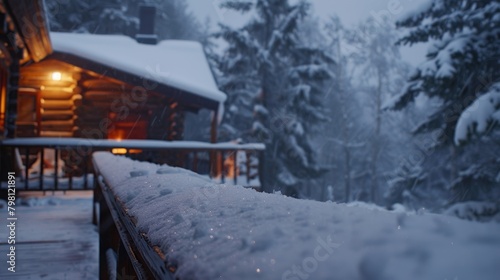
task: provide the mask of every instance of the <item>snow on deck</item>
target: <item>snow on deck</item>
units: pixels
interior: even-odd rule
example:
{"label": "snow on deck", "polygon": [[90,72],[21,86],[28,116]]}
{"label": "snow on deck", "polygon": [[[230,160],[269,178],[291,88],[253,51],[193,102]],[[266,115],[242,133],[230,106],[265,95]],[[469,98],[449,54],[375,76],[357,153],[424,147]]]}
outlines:
{"label": "snow on deck", "polygon": [[68,192],[66,196],[60,197],[40,197],[22,198],[16,201],[16,215],[18,219],[16,223],[16,273],[7,271],[7,250],[10,245],[6,244],[8,234],[6,224],[7,213],[6,208],[0,208],[1,218],[4,223],[0,228],[0,253],[0,279],[90,279],[98,279],[98,234],[91,222],[92,212],[92,192]]}
{"label": "snow on deck", "polygon": [[500,274],[500,223],[476,223],[442,215],[397,213],[340,204],[299,200],[275,194],[264,194],[235,186],[217,185],[194,173],[182,169],[139,162],[102,152],[94,154],[98,167],[117,196],[125,203],[128,213],[136,218],[139,230],[147,234],[152,244],[157,244],[166,253],[169,263],[177,266],[176,275],[180,279],[399,279],[497,279]]}
{"label": "snow on deck", "polygon": [[146,78],[220,102],[224,102],[227,96],[218,89],[201,44],[197,42],[172,40],[162,41],[155,45],[141,44],[129,37],[121,35],[106,35],[50,32],[52,46],[55,51],[74,55],[86,59],[142,77]]}

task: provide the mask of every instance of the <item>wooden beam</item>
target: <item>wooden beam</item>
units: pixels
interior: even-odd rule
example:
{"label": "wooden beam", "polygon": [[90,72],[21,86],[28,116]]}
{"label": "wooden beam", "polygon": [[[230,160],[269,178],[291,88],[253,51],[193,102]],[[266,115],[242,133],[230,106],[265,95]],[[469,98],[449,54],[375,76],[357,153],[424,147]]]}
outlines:
{"label": "wooden beam", "polygon": [[[217,163],[217,153],[211,150],[210,155],[210,177],[213,178],[217,177],[220,173],[218,169],[219,169],[219,167]],[[210,138],[211,143],[216,143],[217,141],[217,123],[218,109],[217,109],[213,111],[213,114],[211,124],[211,140]]]}
{"label": "wooden beam", "polygon": [[211,143],[216,143],[217,141],[217,135],[218,117],[218,109],[217,109],[213,111],[213,114],[211,122]]}
{"label": "wooden beam", "polygon": [[52,50],[47,22],[43,0],[3,0],[4,4],[8,13],[12,19],[17,30],[29,53],[32,60],[36,62],[40,61],[52,52]]}
{"label": "wooden beam", "polygon": [[19,75],[19,64],[17,59],[13,59],[9,67],[7,82],[7,103],[5,120],[6,132],[6,138],[14,138],[16,134],[17,105],[18,97]]}

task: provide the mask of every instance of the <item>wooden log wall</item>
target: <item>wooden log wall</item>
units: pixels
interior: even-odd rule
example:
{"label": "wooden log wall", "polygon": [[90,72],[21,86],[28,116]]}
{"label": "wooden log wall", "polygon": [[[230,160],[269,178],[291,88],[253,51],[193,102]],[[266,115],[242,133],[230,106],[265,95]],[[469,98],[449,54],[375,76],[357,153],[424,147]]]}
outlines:
{"label": "wooden log wall", "polygon": [[[83,76],[79,86],[82,90],[82,102],[76,111],[78,115],[78,137],[91,138],[100,138],[105,139],[114,134],[111,130],[115,129],[135,130],[126,132],[122,139],[140,139],[173,140],[182,140],[184,127],[184,113],[181,107],[175,101],[155,92],[148,91],[145,96],[132,86],[102,77],[87,76]],[[99,136],[97,129],[103,134]]]}
{"label": "wooden log wall", "polygon": [[[36,108],[36,127],[38,136],[53,137],[72,137],[77,129],[75,122],[77,118],[75,111],[81,100],[80,89],[77,85],[77,82],[80,78],[80,69],[67,64],[52,60],[42,62],[31,65],[21,68],[20,91],[22,95],[23,89],[28,89],[35,92],[37,101]],[[60,72],[61,76],[60,80],[53,80],[50,75],[55,72]]]}

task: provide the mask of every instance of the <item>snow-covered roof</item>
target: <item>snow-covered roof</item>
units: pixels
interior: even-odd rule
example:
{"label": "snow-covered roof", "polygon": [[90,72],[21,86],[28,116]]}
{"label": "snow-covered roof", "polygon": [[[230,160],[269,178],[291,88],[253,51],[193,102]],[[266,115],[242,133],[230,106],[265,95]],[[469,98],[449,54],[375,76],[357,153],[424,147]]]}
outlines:
{"label": "snow-covered roof", "polygon": [[129,37],[121,35],[106,35],[50,32],[53,51],[73,55],[105,65],[137,76],[146,78],[218,102],[224,102],[226,98],[225,94],[219,90],[214,79],[201,44],[197,42],[172,40],[162,41],[155,45],[142,44]]}

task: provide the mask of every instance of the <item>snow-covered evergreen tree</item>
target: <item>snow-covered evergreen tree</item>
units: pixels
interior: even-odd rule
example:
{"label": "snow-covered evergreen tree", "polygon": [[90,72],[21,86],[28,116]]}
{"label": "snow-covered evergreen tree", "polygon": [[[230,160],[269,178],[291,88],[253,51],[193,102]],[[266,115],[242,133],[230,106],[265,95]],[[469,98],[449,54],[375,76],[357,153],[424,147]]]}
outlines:
{"label": "snow-covered evergreen tree", "polygon": [[500,61],[500,2],[496,0],[463,0],[457,1],[435,0],[425,2],[418,11],[408,15],[397,24],[401,27],[406,28],[409,32],[399,40],[401,44],[413,44],[421,42],[431,42],[427,55],[427,61],[420,66],[411,78],[403,93],[393,102],[392,107],[396,109],[404,108],[418,96],[422,94],[440,101],[440,107],[431,113],[426,120],[415,129],[416,133],[438,132],[433,145],[427,148],[434,151],[427,158],[437,160],[437,155],[445,158],[448,163],[439,169],[432,165],[433,160],[427,160],[426,172],[430,175],[445,174],[448,178],[446,186],[454,191],[451,202],[466,200],[498,200],[500,165],[497,160],[491,160],[490,151],[498,148],[498,136],[490,133],[487,137],[478,137],[477,147],[470,146],[460,147],[453,146],[465,142],[476,133],[487,133],[498,123],[498,88]]}
{"label": "snow-covered evergreen tree", "polygon": [[353,65],[350,60],[351,55],[355,50],[347,41],[348,28],[344,27],[338,16],[332,16],[325,26],[325,39],[330,55],[334,57],[338,63],[331,71],[335,71],[336,78],[330,86],[328,100],[329,105],[332,109],[329,115],[332,121],[328,123],[329,129],[326,130],[325,135],[327,139],[324,152],[328,155],[327,161],[330,165],[335,166],[330,174],[328,183],[343,184],[343,188],[336,188],[343,190],[343,194],[336,197],[342,197],[345,202],[351,201],[353,197],[352,192],[357,196],[357,190],[352,190],[352,183],[354,175],[358,173],[355,167],[362,164],[354,161],[358,158],[355,155],[360,149],[366,145],[366,138],[362,136],[359,123],[359,115],[358,113],[361,109],[360,105],[354,94],[353,81]]}
{"label": "snow-covered evergreen tree", "polygon": [[370,156],[367,159],[369,182],[364,190],[370,201],[375,203],[379,201],[380,185],[385,183],[381,174],[384,168],[394,159],[390,154],[390,145],[393,141],[398,120],[393,119],[401,114],[392,114],[383,110],[384,104],[393,96],[398,93],[409,69],[408,65],[402,61],[398,47],[394,44],[397,40],[398,36],[393,22],[388,20],[382,21],[376,21],[371,17],[348,32],[347,39],[352,48],[357,50],[351,54],[351,62],[357,75],[357,90],[363,102],[364,114],[368,116],[367,124],[369,148],[367,152]]}
{"label": "snow-covered evergreen tree", "polygon": [[155,31],[160,39],[202,40],[206,35],[199,22],[189,9],[188,3],[184,0],[170,0],[166,1],[156,0],[86,0],[78,1],[46,0],[50,26],[52,31],[71,32],[93,33],[102,34],[122,34],[130,36],[134,36],[138,30],[139,25],[138,10],[140,5],[150,5],[157,7]]}
{"label": "snow-covered evergreen tree", "polygon": [[136,16],[127,14],[127,1],[123,0],[91,0],[73,1],[51,0],[46,0],[46,4],[49,17],[49,23],[51,31],[109,34],[118,34],[133,35],[137,32],[139,22]]}
{"label": "snow-covered evergreen tree", "polygon": [[201,24],[189,9],[188,3],[184,0],[169,0],[167,1],[157,1],[158,5],[158,14],[156,31],[159,37],[163,39],[194,40],[200,41],[207,34],[204,34]]}
{"label": "snow-covered evergreen tree", "polygon": [[336,74],[335,82],[331,85],[334,93],[329,96],[329,105],[332,109],[326,137],[325,151],[328,156],[327,161],[333,168],[326,183],[342,185],[338,190],[344,190],[336,195],[342,201],[360,200],[378,202],[387,186],[386,173],[391,172],[395,169],[399,150],[399,143],[406,137],[406,133],[400,125],[403,113],[383,111],[383,104],[400,89],[405,80],[408,66],[400,59],[399,48],[390,44],[397,41],[395,27],[388,22],[381,24],[369,19],[350,28],[343,25],[338,16],[332,16],[325,26],[325,41],[331,54],[339,63],[333,70]]}
{"label": "snow-covered evergreen tree", "polygon": [[[226,124],[237,134],[251,133],[254,139],[267,143],[266,158],[264,163],[267,192],[274,189],[291,190],[297,195],[308,195],[308,188],[314,179],[319,177],[324,171],[317,163],[317,157],[310,140],[316,125],[327,119],[323,103],[323,84],[332,78],[332,73],[328,70],[334,61],[318,48],[308,47],[308,43],[300,40],[298,27],[302,19],[307,16],[309,5],[304,0],[292,5],[288,0],[259,0],[255,1],[224,1],[223,7],[244,13],[254,12],[255,16],[241,29],[233,29],[227,26],[222,26],[219,36],[225,39],[230,46],[221,62],[221,70],[225,77],[223,87],[229,95],[227,106]],[[238,118],[245,119],[250,115],[254,116],[251,122],[238,122]]]}
{"label": "snow-covered evergreen tree", "polygon": [[126,3],[127,14],[133,16],[138,14],[138,10],[141,5],[147,5],[156,7],[155,28],[155,32],[160,40],[166,39],[187,40],[195,40],[199,41],[209,33],[205,34],[205,33],[198,19],[192,13],[186,0],[128,0]]}
{"label": "snow-covered evergreen tree", "polygon": [[500,55],[500,43],[499,39],[500,25],[500,2],[493,0],[472,1],[468,0],[457,1],[433,0],[423,6],[421,11],[408,16],[405,20],[399,22],[399,26],[408,29],[409,33],[400,40],[401,44],[413,44],[421,42],[431,42],[426,61],[417,69],[404,92],[394,103],[394,109],[402,108],[415,99],[421,93],[431,97],[439,97],[443,102],[443,108],[431,116],[419,127],[418,131],[427,131],[439,128],[443,131],[441,143],[452,143],[455,128],[459,116],[477,97],[491,90],[495,91],[495,85],[500,75],[498,71]]}
{"label": "snow-covered evergreen tree", "polygon": [[[265,119],[268,115],[268,110],[256,102],[261,85],[259,73],[258,64],[256,60],[259,50],[248,33],[244,31],[234,30],[227,26],[221,25],[221,31],[217,34],[225,37],[229,44],[222,57],[216,58],[218,65],[218,69],[221,73],[218,79],[220,89],[228,94],[227,100],[225,103],[225,112],[221,126],[220,137],[222,141],[227,141],[239,138],[249,140],[259,138],[253,133],[254,111],[256,118]],[[266,134],[266,139],[270,136]]]}

